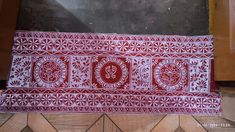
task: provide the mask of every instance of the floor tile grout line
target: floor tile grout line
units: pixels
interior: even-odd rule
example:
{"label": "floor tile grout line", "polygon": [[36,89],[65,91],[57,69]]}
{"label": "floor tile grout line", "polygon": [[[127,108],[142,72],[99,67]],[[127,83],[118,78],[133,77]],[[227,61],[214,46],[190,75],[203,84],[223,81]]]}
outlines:
{"label": "floor tile grout line", "polygon": [[113,121],[111,117],[108,116],[110,115],[105,114],[108,119],[121,131],[122,132],[124,131]]}
{"label": "floor tile grout line", "polygon": [[168,115],[163,115],[165,116],[161,118],[163,119],[159,119],[161,120],[159,121],[151,128],[150,132],[152,132],[155,127],[164,119],[166,119],[164,118]]}
{"label": "floor tile grout line", "polygon": [[1,128],[6,122],[7,122],[14,116],[16,115],[14,114],[13,113],[10,117],[9,116],[7,120],[3,122],[4,123],[0,125]]}
{"label": "floor tile grout line", "polygon": [[199,120],[198,120],[192,115],[191,115],[194,119],[195,121],[196,119],[196,122],[200,124],[204,129],[206,132],[210,132],[203,126],[204,125],[200,123]]}
{"label": "floor tile grout line", "polygon": [[94,123],[92,123],[90,127],[89,126],[85,132],[89,132],[87,131],[94,126],[105,114],[104,113],[101,115],[100,116]]}
{"label": "floor tile grout line", "polygon": [[57,131],[55,132],[59,132],[58,131],[54,125],[41,113],[40,114],[52,127]]}

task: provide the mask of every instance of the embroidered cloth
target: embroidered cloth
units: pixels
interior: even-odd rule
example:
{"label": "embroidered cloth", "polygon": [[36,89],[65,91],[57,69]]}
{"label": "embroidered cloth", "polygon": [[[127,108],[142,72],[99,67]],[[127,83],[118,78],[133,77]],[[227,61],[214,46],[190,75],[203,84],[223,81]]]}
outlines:
{"label": "embroidered cloth", "polygon": [[133,35],[90,33],[41,32],[23,31],[17,31],[14,38],[14,42],[12,52],[12,62],[7,85],[8,89],[2,92],[0,98],[0,111],[5,112],[24,112],[28,111],[49,112],[82,112],[135,113],[185,114],[213,115],[220,113],[220,95],[214,92],[213,67],[213,49],[212,36],[186,36],[164,35]]}

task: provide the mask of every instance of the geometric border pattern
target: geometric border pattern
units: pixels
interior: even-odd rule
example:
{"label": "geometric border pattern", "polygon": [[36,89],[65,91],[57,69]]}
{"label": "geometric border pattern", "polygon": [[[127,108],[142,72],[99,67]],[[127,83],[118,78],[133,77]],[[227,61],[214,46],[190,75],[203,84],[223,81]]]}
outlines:
{"label": "geometric border pattern", "polygon": [[221,110],[220,105],[221,104],[220,95],[213,93],[208,94],[204,93],[165,92],[160,92],[154,91],[150,92],[142,91],[132,91],[118,90],[120,91],[106,90],[102,89],[102,90],[93,89],[89,90],[79,89],[42,89],[36,88],[34,89],[10,89],[6,90],[1,94],[0,99],[0,111],[11,112],[28,112],[32,111],[45,112],[82,112],[111,113],[143,113],[180,114],[210,115],[215,115],[220,114]]}
{"label": "geometric border pattern", "polygon": [[17,31],[14,38],[13,54],[42,55],[54,55],[58,54],[63,55],[79,55],[84,54],[107,55],[118,53],[121,56],[134,56],[155,57],[168,58],[166,57],[181,58],[213,58],[213,51],[212,36],[208,35],[200,36],[188,36],[166,35],[144,35],[116,34],[88,33],[74,33],[52,32],[44,32],[22,31]]}
{"label": "geometric border pattern", "polygon": [[[74,33],[52,32],[17,31],[14,38],[13,53],[12,52],[13,58],[18,57],[19,59],[30,58],[28,63],[30,67],[26,67],[28,71],[22,70],[23,65],[19,67],[13,60],[11,70],[13,70],[25,72],[24,76],[30,74],[23,79],[28,79],[27,85],[21,81],[24,80],[18,76],[22,74],[14,72],[10,72],[10,75],[8,85],[9,88],[17,88],[27,87],[32,88],[36,87],[51,88],[55,87],[68,88],[96,88],[98,84],[93,82],[98,79],[100,83],[98,88],[114,88],[121,87],[121,89],[144,90],[180,91],[197,92],[203,92],[207,93],[213,90],[213,86],[210,81],[212,72],[211,71],[210,64],[213,59],[213,49],[212,36],[189,36],[163,35],[131,35],[111,34],[89,33]],[[126,59],[124,68],[128,61],[129,63],[126,70],[121,68],[123,70],[130,72],[129,77],[122,82],[123,86],[115,85],[119,83],[108,84],[98,77],[99,71],[94,72],[93,63],[97,61],[95,58],[106,57],[111,55],[113,59],[118,58]],[[37,74],[39,67],[37,64],[38,58],[45,59],[54,57],[54,61],[58,57],[62,59],[58,65],[62,65],[62,60],[66,65],[59,71],[52,72],[59,74],[59,72],[66,74],[66,77],[60,77],[53,74],[45,73],[44,76],[55,78],[62,78],[57,82],[48,84],[42,81],[36,81],[34,79],[41,80]],[[171,66],[170,70],[183,62],[183,65],[179,65],[180,69],[172,72],[168,70],[167,74],[163,73],[160,78],[153,75],[159,75],[154,72],[156,66],[158,72],[162,70],[158,66],[165,68],[165,66],[157,61],[163,60],[163,62],[170,62],[165,64]],[[172,82],[177,82],[177,84],[173,86],[168,85]],[[178,63],[172,67],[173,62]],[[162,83],[163,79],[165,79],[165,83]],[[168,80],[174,78],[177,80]]]}

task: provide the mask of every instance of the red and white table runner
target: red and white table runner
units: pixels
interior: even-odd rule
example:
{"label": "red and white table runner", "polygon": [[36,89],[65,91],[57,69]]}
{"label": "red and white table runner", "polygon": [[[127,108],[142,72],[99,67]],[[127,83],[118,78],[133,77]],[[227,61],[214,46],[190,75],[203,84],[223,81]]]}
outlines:
{"label": "red and white table runner", "polygon": [[195,37],[160,35],[132,35],[89,33],[40,32],[24,31],[17,31],[14,40],[12,55],[12,63],[8,83],[8,89],[3,92],[0,97],[0,111],[5,112],[35,111],[42,112],[90,112],[129,113],[133,113],[190,114],[208,115],[219,114],[221,110],[220,105],[220,95],[214,92],[213,67],[213,49],[212,36],[195,36]]}

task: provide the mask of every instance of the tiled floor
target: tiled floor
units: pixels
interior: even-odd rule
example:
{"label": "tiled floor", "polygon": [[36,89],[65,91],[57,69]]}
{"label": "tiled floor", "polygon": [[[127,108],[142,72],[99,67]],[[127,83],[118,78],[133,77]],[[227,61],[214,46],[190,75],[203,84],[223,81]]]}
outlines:
{"label": "tiled floor", "polygon": [[143,114],[111,114],[81,113],[29,113],[5,114],[0,114],[0,132],[9,132],[22,131],[26,132],[33,131],[35,132],[40,131],[45,131],[54,132],[52,131],[67,132],[73,131],[84,132],[86,131],[91,132],[149,132],[149,131],[154,132],[162,131],[166,132],[177,131],[195,132],[208,131],[215,131],[222,132],[220,131],[235,132],[235,117],[234,112],[235,100],[235,88],[222,88],[221,90],[223,94],[223,100],[222,104],[223,112],[222,116],[201,116],[179,115],[165,115]]}
{"label": "tiled floor", "polygon": [[180,115],[128,115],[108,114],[110,115],[102,114],[48,114],[30,113],[26,114],[22,113],[12,115],[12,114],[0,114],[1,122],[0,132],[12,132],[24,130],[25,131],[29,129],[36,132],[39,131],[47,131],[51,132],[56,131],[62,132],[69,131],[74,131],[83,132],[87,131],[92,132],[101,132],[105,131],[110,132],[150,132],[166,131],[170,132],[178,130],[189,132],[214,131],[227,131],[231,132],[235,131],[235,127],[234,122],[229,121],[221,117],[216,116],[214,117],[198,116]]}

